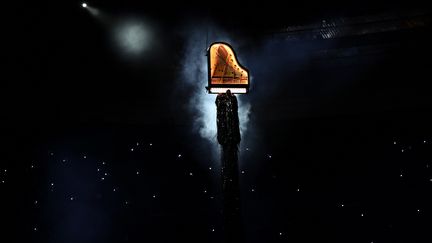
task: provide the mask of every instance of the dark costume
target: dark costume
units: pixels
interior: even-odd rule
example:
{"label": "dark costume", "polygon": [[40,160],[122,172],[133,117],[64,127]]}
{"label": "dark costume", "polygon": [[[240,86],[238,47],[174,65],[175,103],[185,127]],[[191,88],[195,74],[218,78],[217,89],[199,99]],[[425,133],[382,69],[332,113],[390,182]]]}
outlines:
{"label": "dark costume", "polygon": [[238,146],[241,140],[240,135],[238,112],[238,105],[236,97],[228,90],[226,94],[219,94],[216,99],[217,113],[217,138],[219,143],[222,147],[222,153],[221,157],[222,161],[222,178],[223,182],[224,206],[223,210],[225,230],[225,242],[239,242],[242,229],[241,229],[239,192],[238,167]]}
{"label": "dark costume", "polygon": [[235,96],[231,94],[228,89],[227,94],[219,94],[216,99],[217,113],[217,127],[218,131],[217,136],[218,142],[223,146],[238,146],[241,140],[239,127],[238,108],[237,100]]}

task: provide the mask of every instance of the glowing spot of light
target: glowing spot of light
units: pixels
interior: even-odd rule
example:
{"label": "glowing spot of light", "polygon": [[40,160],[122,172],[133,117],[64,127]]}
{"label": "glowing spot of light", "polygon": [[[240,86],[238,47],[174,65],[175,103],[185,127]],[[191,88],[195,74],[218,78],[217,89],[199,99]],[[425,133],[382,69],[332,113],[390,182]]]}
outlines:
{"label": "glowing spot of light", "polygon": [[149,27],[145,25],[142,21],[136,20],[132,20],[120,23],[115,30],[115,39],[117,44],[121,50],[125,54],[133,56],[137,56],[141,54],[145,51],[148,50],[151,45],[151,31]]}

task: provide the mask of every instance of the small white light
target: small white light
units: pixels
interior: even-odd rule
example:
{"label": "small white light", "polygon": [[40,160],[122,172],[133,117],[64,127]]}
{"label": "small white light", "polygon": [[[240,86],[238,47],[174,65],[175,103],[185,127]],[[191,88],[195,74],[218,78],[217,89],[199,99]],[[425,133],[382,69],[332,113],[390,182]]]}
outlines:
{"label": "small white light", "polygon": [[113,191],[114,193],[116,190],[116,188],[114,188]]}
{"label": "small white light", "polygon": [[297,191],[298,192],[301,190],[298,188]]}
{"label": "small white light", "polygon": [[51,183],[51,186],[54,186],[54,183]]}
{"label": "small white light", "polygon": [[133,153],[134,149],[133,148],[130,149]]}
{"label": "small white light", "polygon": [[282,236],[282,232],[280,232],[279,235]]}
{"label": "small white light", "polygon": [[150,143],[149,146],[152,146],[154,144]]}
{"label": "small white light", "polygon": [[193,176],[193,173],[191,172],[188,174],[191,176]]}
{"label": "small white light", "polygon": [[183,156],[180,154],[178,154],[178,158],[181,158]]}
{"label": "small white light", "polygon": [[215,232],[215,230],[216,229],[212,228],[212,232]]}
{"label": "small white light", "polygon": [[156,195],[154,193],[153,198],[156,198]]}
{"label": "small white light", "polygon": [[209,167],[209,170],[212,170],[212,167]]}
{"label": "small white light", "polygon": [[243,170],[242,169],[241,174],[244,174],[246,172]]}
{"label": "small white light", "polygon": [[256,190],[253,188],[252,187],[251,192],[254,192]]}
{"label": "small white light", "polygon": [[139,171],[137,171],[136,174],[139,175]]}
{"label": "small white light", "polygon": [[87,4],[86,3],[82,3],[82,7],[85,8],[87,7]]}
{"label": "small white light", "polygon": [[70,200],[73,201],[74,199],[74,197],[70,197]]}
{"label": "small white light", "polygon": [[362,217],[365,215],[362,213],[361,216]]}

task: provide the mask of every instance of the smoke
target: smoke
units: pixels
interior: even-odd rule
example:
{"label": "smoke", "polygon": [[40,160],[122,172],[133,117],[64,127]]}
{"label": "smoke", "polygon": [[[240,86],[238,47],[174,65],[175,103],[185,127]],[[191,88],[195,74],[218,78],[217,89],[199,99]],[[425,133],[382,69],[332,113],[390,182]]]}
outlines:
{"label": "smoke", "polygon": [[239,107],[239,114],[240,126],[240,130],[242,137],[246,137],[245,136],[250,124],[249,124],[251,108],[251,103],[248,101],[244,101],[240,98],[238,99]]}
{"label": "smoke", "polygon": [[[213,155],[217,156],[219,152],[217,142],[216,107],[215,103],[216,95],[207,93],[205,89],[208,83],[206,48],[213,42],[220,41],[230,43],[235,50],[238,44],[231,40],[228,36],[218,29],[213,27],[209,32],[207,28],[198,28],[188,32],[183,60],[189,60],[183,63],[181,70],[181,86],[190,92],[189,100],[187,105],[187,109],[193,118],[193,131],[198,134],[210,144],[212,145]],[[251,106],[249,102],[242,99],[241,95],[237,95],[239,108],[240,130],[242,137],[247,133],[249,121]]]}

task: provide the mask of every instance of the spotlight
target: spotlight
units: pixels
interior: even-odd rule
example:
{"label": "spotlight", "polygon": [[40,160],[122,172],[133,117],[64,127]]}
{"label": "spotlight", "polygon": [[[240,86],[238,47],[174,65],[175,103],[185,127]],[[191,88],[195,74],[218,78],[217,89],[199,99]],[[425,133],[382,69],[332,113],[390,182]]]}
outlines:
{"label": "spotlight", "polygon": [[86,3],[82,3],[82,7],[85,8],[87,8],[87,4]]}

